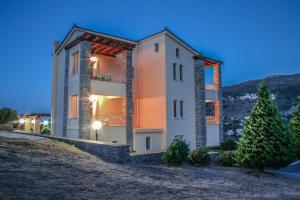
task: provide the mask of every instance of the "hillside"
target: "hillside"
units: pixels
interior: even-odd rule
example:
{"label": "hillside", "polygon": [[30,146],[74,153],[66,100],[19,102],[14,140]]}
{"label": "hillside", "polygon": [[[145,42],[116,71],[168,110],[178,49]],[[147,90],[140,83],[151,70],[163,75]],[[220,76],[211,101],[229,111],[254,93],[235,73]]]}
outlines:
{"label": "hillside", "polygon": [[244,82],[234,85],[223,88],[223,98],[224,120],[224,130],[225,136],[237,136],[241,131],[243,121],[246,116],[248,116],[252,108],[256,101],[256,92],[258,87],[260,83],[265,82],[271,92],[272,97],[278,106],[285,120],[289,119],[294,108],[297,102],[297,96],[300,96],[300,74],[295,74],[291,75],[279,75],[267,77],[263,79],[257,80],[253,80]]}

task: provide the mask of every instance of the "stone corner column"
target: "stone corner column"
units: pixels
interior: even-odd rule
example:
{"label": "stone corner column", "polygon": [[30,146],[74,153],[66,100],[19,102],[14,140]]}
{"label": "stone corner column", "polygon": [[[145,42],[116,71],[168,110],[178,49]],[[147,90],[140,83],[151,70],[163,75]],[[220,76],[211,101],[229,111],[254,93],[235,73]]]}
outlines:
{"label": "stone corner column", "polygon": [[81,41],[80,46],[80,56],[79,77],[79,81],[78,112],[79,134],[79,138],[82,139],[90,139],[90,115],[89,100],[88,98],[90,94],[91,90],[90,60],[92,47],[91,49],[91,42],[87,41]]}
{"label": "stone corner column", "polygon": [[[69,53],[69,49],[66,49],[65,58],[65,62],[64,79],[64,96],[63,113],[63,130],[62,136],[65,137],[67,136],[67,123],[68,119],[69,101],[68,87],[69,77],[69,60],[70,58]],[[58,132],[57,134],[59,134]]]}
{"label": "stone corner column", "polygon": [[196,149],[207,146],[206,145],[206,116],[205,95],[205,79],[204,68],[204,64],[200,59],[194,58],[194,72],[195,78],[194,76],[195,84],[195,114],[196,134]]}
{"label": "stone corner column", "polygon": [[133,96],[132,87],[132,82],[134,74],[132,62],[132,50],[124,50],[123,53],[124,67],[126,71],[126,143],[130,145],[130,148],[132,151],[133,147],[133,99],[132,94]]}
{"label": "stone corner column", "polygon": [[223,131],[223,106],[222,89],[222,81],[221,68],[221,64],[218,64],[218,74],[219,88],[218,92],[219,106],[219,110],[220,108],[219,113],[220,114],[219,121],[219,142],[222,143],[223,141],[223,134],[224,136]]}

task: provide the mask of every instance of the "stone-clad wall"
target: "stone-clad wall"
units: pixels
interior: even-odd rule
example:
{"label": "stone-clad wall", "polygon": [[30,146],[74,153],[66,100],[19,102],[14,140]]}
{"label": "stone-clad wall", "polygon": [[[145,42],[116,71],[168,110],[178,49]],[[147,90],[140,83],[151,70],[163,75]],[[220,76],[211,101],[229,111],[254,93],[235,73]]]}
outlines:
{"label": "stone-clad wall", "polygon": [[133,116],[133,107],[132,88],[132,82],[134,70],[133,71],[132,60],[132,50],[126,50],[123,52],[124,66],[125,64],[124,68],[126,69],[126,143],[129,144],[131,149],[133,148],[133,132],[132,127],[133,119],[132,114]]}
{"label": "stone-clad wall", "polygon": [[67,129],[68,111],[68,101],[69,103],[68,94],[68,88],[69,70],[69,50],[66,50],[65,59],[65,66],[64,83],[64,97],[63,114],[63,135],[65,138],[67,133]]}
{"label": "stone-clad wall", "polygon": [[206,145],[206,124],[205,117],[206,116],[205,109],[205,81],[204,66],[201,60],[195,58],[194,62],[195,82],[195,106],[196,134],[196,148],[205,147]]}
{"label": "stone-clad wall", "polygon": [[91,46],[91,42],[86,41],[82,41],[80,44],[80,72],[79,77],[80,81],[79,94],[79,111],[78,115],[79,131],[79,138],[82,139],[90,139],[90,113],[88,96],[89,96],[91,88],[91,81],[90,68]]}
{"label": "stone-clad wall", "polygon": [[222,143],[223,141],[223,110],[222,93],[222,81],[221,76],[222,78],[221,71],[221,65],[218,66],[219,84],[219,88],[218,95],[220,111],[220,115],[219,132],[219,142]]}

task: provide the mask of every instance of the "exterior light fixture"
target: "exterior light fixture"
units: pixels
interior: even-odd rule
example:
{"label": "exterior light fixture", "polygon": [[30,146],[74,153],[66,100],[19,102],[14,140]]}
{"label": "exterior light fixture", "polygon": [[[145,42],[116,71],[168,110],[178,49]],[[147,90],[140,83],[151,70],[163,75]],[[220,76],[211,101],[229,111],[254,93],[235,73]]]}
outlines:
{"label": "exterior light fixture", "polygon": [[92,102],[96,102],[98,98],[97,97],[96,95],[90,95],[89,97],[89,101]]}
{"label": "exterior light fixture", "polygon": [[49,123],[48,120],[45,120],[43,123],[44,126],[48,126]]}
{"label": "exterior light fixture", "polygon": [[25,123],[25,119],[23,118],[22,117],[19,121],[20,124],[24,124]]}
{"label": "exterior light fixture", "polygon": [[31,122],[31,124],[35,124],[35,119],[32,119]]}
{"label": "exterior light fixture", "polygon": [[94,63],[98,61],[98,58],[94,56],[93,56],[91,57],[90,58],[90,62]]}
{"label": "exterior light fixture", "polygon": [[98,135],[100,131],[100,130],[102,127],[102,122],[100,121],[94,121],[92,125],[92,127],[95,131],[96,129],[96,141],[98,141]]}

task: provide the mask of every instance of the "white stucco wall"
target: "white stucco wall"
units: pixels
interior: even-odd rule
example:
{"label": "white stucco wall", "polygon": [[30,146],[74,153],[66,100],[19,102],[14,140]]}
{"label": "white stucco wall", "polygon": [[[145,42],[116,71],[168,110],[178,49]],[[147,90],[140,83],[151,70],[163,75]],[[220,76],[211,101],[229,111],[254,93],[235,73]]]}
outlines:
{"label": "white stucco wall", "polygon": [[92,94],[108,96],[125,96],[126,94],[126,87],[125,83],[110,82],[97,80],[91,80],[91,92]]}
{"label": "white stucco wall", "polygon": [[54,129],[52,134],[55,136],[61,137],[63,132],[63,110],[64,90],[64,84],[65,64],[65,59],[66,53],[65,55],[65,50],[62,50],[57,56],[57,63],[55,67],[56,67],[56,74],[52,76],[56,76],[55,81],[56,79],[56,84],[53,84],[54,87],[56,87],[54,96],[55,100],[54,104],[52,106],[54,107],[51,109],[55,109],[55,116],[52,116],[52,123],[55,123]]}
{"label": "white stucco wall", "polygon": [[[113,127],[101,127],[103,128],[99,131],[98,140],[106,142],[110,142],[115,141],[120,144],[126,144],[126,127],[122,126],[117,126]],[[91,135],[91,139],[94,140],[96,139],[96,131],[92,129],[90,131]]]}
{"label": "white stucco wall", "polygon": [[[143,128],[160,128],[164,129],[166,126],[166,117],[165,119],[166,111],[165,105],[166,100],[165,71],[165,40],[164,35],[160,35],[150,40],[143,41],[136,49],[133,54],[135,57],[133,63],[135,67],[133,85],[135,111],[134,115],[135,115],[134,123],[136,127]],[[159,51],[157,52],[154,51],[154,46],[155,42],[159,44]]]}
{"label": "white stucco wall", "polygon": [[206,127],[206,131],[207,133],[206,138],[207,146],[218,146],[219,144],[219,125],[211,125],[207,124]]}
{"label": "white stucco wall", "polygon": [[133,137],[134,144],[133,146],[134,150],[138,153],[142,153],[147,152],[146,147],[146,137],[150,136],[150,150],[147,151],[160,151],[166,148],[166,133],[164,132],[159,131],[157,132],[146,132],[148,131],[142,132],[135,132],[134,130]]}
{"label": "white stucco wall", "polygon": [[[68,110],[70,110],[70,99],[72,95],[79,95],[79,87],[80,82],[79,78],[80,70],[80,43],[76,45],[69,50],[69,66],[67,67],[73,66],[73,61],[72,56],[75,52],[79,52],[78,64],[79,64],[78,70],[78,74],[76,75],[71,75],[71,68],[69,68],[69,72],[68,91],[68,106],[69,106]],[[72,119],[69,116],[69,111],[67,114],[67,131],[66,136],[72,138],[78,138],[79,136],[79,129],[78,118]],[[79,96],[77,97],[80,98]]]}
{"label": "white stucco wall", "polygon": [[[167,96],[166,103],[167,116],[166,114],[167,122],[167,144],[169,145],[172,141],[176,135],[184,135],[184,138],[190,146],[191,150],[196,148],[195,120],[195,102],[194,79],[194,65],[193,54],[185,48],[168,36],[166,36],[166,92]],[[184,100],[184,117],[182,118],[179,117],[179,105],[177,108],[177,114],[178,118],[174,119],[173,114],[173,100]],[[177,63],[177,81],[173,81],[173,63]],[[181,63],[183,66],[183,81],[179,81],[179,66]],[[180,54],[179,58],[176,57],[176,48],[180,48]]]}

